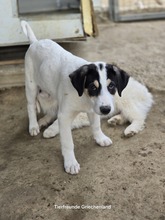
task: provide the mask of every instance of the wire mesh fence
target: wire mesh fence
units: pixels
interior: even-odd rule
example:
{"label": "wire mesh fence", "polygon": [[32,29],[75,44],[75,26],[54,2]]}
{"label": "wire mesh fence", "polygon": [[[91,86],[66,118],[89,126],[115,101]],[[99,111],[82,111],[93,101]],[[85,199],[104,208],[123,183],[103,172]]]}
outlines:
{"label": "wire mesh fence", "polygon": [[109,0],[110,6],[110,10],[111,18],[115,21],[119,21],[136,20],[155,19],[161,18],[165,18],[165,0]]}

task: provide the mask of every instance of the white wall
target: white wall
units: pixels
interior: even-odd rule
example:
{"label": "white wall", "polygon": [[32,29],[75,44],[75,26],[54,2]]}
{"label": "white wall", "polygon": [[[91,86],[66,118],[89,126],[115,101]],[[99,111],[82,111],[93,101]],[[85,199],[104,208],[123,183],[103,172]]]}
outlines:
{"label": "white wall", "polygon": [[94,7],[96,8],[101,6],[101,0],[93,0]]}
{"label": "white wall", "polygon": [[102,9],[107,10],[108,8],[108,0],[93,0],[93,2],[95,10],[101,10]]}

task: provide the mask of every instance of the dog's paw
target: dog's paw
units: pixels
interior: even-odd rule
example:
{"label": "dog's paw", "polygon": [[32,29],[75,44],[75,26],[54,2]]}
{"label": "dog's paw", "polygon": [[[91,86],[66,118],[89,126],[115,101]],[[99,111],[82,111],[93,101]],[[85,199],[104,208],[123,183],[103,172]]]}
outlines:
{"label": "dog's paw", "polygon": [[137,132],[133,131],[126,131],[125,129],[124,133],[124,137],[129,138],[135,135]]}
{"label": "dog's paw", "polygon": [[59,134],[59,128],[57,127],[51,127],[51,126],[47,128],[43,133],[43,137],[46,138],[52,138]]}
{"label": "dog's paw", "polygon": [[52,117],[51,116],[47,114],[48,115],[46,115],[43,117],[39,119],[38,123],[40,128],[45,127],[47,127],[52,121]]}
{"label": "dog's paw", "polygon": [[118,119],[117,119],[113,117],[107,120],[107,121],[110,126],[116,126],[118,123]]}
{"label": "dog's paw", "polygon": [[135,123],[137,124],[133,123],[127,127],[124,132],[124,136],[129,138],[130,137],[131,137],[143,130],[145,126],[143,125],[145,124],[139,124]]}
{"label": "dog's paw", "polygon": [[103,134],[95,138],[96,143],[99,144],[99,145],[104,147],[105,146],[110,146],[112,144],[112,140],[108,137],[105,135]]}
{"label": "dog's paw", "polygon": [[38,125],[34,127],[30,127],[29,129],[29,132],[31,136],[37,136],[40,132],[39,126]]}
{"label": "dog's paw", "polygon": [[42,118],[38,121],[38,122],[40,129],[44,127],[48,126],[48,122],[46,121],[44,117]]}
{"label": "dog's paw", "polygon": [[78,160],[70,160],[66,162],[66,160],[64,166],[66,172],[70,174],[78,174],[80,170],[80,164],[76,161]]}
{"label": "dog's paw", "polygon": [[112,117],[107,121],[110,126],[122,125],[123,124],[127,121],[126,120],[121,114],[117,114],[119,115],[116,115]]}

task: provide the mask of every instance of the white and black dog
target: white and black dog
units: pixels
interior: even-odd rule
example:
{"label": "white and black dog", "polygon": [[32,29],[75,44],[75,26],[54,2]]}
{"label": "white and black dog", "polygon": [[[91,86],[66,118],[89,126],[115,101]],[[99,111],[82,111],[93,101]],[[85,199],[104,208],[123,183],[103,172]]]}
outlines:
{"label": "white and black dog", "polygon": [[[147,87],[136,80],[132,77],[130,76],[129,80],[127,85],[123,91],[121,96],[116,92],[114,95],[114,111],[111,111],[108,115],[104,116],[101,116],[101,118],[109,118],[107,122],[112,126],[125,124],[125,123],[129,122],[130,124],[126,128],[124,131],[124,136],[126,137],[130,137],[136,134],[144,129],[145,125],[145,121],[147,117],[148,113],[151,108],[153,103],[153,99],[152,94],[148,91]],[[81,127],[85,126],[89,126],[89,121],[86,114],[84,113],[80,113],[74,120],[72,124],[72,129],[80,128]],[[46,129],[43,135],[45,138],[49,138],[54,137],[59,133],[58,119],[47,129]],[[47,94],[41,93],[41,94],[38,100],[39,101],[41,106],[49,106],[46,102],[48,103],[49,98]],[[119,71],[119,68],[114,65],[112,65],[112,66],[115,71]],[[47,112],[46,108],[45,110],[45,114]]]}
{"label": "white and black dog", "polygon": [[[62,149],[62,154],[64,158],[64,165],[66,173],[76,174],[80,171],[80,166],[75,157],[74,150],[74,146],[71,131],[71,123],[79,112],[86,112],[89,119],[95,141],[102,146],[107,146],[113,143],[111,139],[104,135],[100,127],[100,115],[107,115],[114,109],[113,98],[116,90],[116,88],[120,97],[123,90],[127,85],[129,78],[128,74],[121,70],[103,62],[91,63],[70,53],[51,40],[46,39],[42,40],[37,40],[32,30],[26,21],[22,21],[21,24],[23,31],[28,38],[31,44],[25,56],[25,84],[29,122],[29,133],[33,136],[37,135],[40,131],[40,127],[52,121],[57,117],[59,126],[60,138]],[[42,118],[38,124],[36,110],[39,102],[40,104],[47,114],[43,119]],[[57,123],[55,121],[51,126]],[[41,99],[45,100],[42,103]],[[49,127],[47,131],[49,132]]]}

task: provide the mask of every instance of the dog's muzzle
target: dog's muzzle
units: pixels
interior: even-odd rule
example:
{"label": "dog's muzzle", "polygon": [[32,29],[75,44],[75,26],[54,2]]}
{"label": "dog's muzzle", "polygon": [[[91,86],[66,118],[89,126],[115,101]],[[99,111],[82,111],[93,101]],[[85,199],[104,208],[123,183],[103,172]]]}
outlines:
{"label": "dog's muzzle", "polygon": [[101,106],[100,108],[100,112],[104,115],[106,115],[110,113],[111,109],[111,107],[109,106]]}

